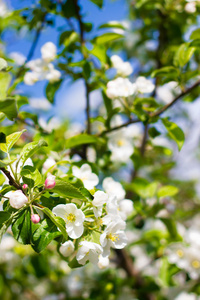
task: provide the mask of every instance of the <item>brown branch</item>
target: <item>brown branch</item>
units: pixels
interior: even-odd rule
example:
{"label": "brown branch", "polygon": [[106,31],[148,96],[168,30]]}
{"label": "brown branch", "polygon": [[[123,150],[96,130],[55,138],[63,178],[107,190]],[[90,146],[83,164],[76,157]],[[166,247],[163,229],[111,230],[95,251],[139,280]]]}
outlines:
{"label": "brown branch", "polygon": [[0,169],[5,175],[9,180],[9,184],[16,188],[17,189],[23,190],[22,189],[21,185],[20,185],[14,180],[9,171],[4,168],[0,168]]}
{"label": "brown branch", "polygon": [[45,24],[45,20],[47,13],[45,12],[41,21],[41,23],[37,30],[36,31],[34,39],[28,54],[25,62],[24,63],[19,69],[16,75],[16,78],[20,76],[25,67],[28,61],[29,62],[32,58],[33,56],[41,34],[42,29],[43,29]]}
{"label": "brown branch", "polygon": [[[164,106],[160,109],[157,110],[157,111],[150,114],[149,113],[149,118],[157,117],[158,116],[165,112],[166,110],[172,106],[181,98],[189,93],[195,88],[200,85],[200,81],[197,81],[197,82],[174,98],[170,103]],[[139,119],[132,119],[123,124],[109,129],[102,132],[100,135],[103,135],[119,129],[127,126],[131,124],[136,123],[143,122]]]}
{"label": "brown branch", "polygon": [[162,108],[155,112],[150,114],[149,116],[151,117],[155,117],[160,115],[164,112],[169,108],[172,106],[181,98],[192,91],[195,88],[200,85],[200,80],[198,81],[190,87],[174,98],[175,99],[168,104],[162,107]]}

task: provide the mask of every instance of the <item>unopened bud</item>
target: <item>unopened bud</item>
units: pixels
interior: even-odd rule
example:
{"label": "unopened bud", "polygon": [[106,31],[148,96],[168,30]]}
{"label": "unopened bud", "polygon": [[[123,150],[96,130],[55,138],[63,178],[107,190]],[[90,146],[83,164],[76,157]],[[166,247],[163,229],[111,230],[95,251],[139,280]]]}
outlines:
{"label": "unopened bud", "polygon": [[48,175],[48,176],[45,181],[45,189],[50,189],[54,188],[56,183],[55,180],[55,176],[51,175]]}
{"label": "unopened bud", "polygon": [[22,188],[25,189],[29,188],[28,187],[28,185],[27,184],[23,184]]}
{"label": "unopened bud", "polygon": [[35,224],[39,223],[40,221],[40,216],[38,214],[35,214],[31,215],[31,221]]}
{"label": "unopened bud", "polygon": [[9,200],[10,204],[13,208],[18,209],[24,206],[28,201],[28,199],[21,190],[17,190],[12,192],[11,193],[9,197]]}

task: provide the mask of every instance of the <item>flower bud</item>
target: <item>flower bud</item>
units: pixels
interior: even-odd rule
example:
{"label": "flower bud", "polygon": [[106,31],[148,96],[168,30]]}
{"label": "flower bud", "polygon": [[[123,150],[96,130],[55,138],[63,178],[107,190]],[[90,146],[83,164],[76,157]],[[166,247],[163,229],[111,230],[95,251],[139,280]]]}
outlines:
{"label": "flower bud", "polygon": [[38,214],[35,214],[31,215],[31,221],[35,224],[39,223],[40,221],[40,216]]}
{"label": "flower bud", "polygon": [[9,199],[10,204],[13,208],[18,209],[24,206],[28,201],[28,199],[21,190],[17,190],[15,191],[14,191],[10,194]]}
{"label": "flower bud", "polygon": [[23,184],[22,188],[25,189],[29,188],[28,187],[28,185],[27,184]]}
{"label": "flower bud", "polygon": [[50,189],[54,188],[56,183],[55,180],[55,176],[51,175],[48,175],[48,176],[45,181],[45,189]]}

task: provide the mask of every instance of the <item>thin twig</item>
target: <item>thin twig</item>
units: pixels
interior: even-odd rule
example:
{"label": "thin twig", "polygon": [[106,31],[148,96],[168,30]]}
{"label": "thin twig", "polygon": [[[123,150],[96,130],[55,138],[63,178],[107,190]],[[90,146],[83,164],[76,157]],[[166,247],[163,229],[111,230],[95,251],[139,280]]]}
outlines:
{"label": "thin twig", "polygon": [[0,169],[6,176],[9,180],[9,184],[18,189],[22,190],[22,186],[20,185],[14,180],[9,171],[4,168],[0,168]]}
{"label": "thin twig", "polygon": [[21,75],[21,73],[24,69],[28,61],[29,62],[32,58],[33,56],[39,40],[39,38],[41,34],[41,32],[45,24],[45,20],[47,13],[44,13],[43,17],[41,21],[41,23],[37,30],[36,31],[34,39],[28,54],[25,62],[24,63],[19,69],[16,75],[16,79],[17,78]]}
{"label": "thin twig", "polygon": [[[181,98],[189,93],[195,88],[200,85],[200,81],[197,81],[197,82],[187,89],[174,98],[170,103],[164,106],[160,109],[157,110],[157,111],[150,114],[149,113],[149,118],[157,117],[158,116],[165,112],[166,110],[172,106]],[[102,132],[100,135],[103,135],[108,133],[119,129],[127,126],[131,124],[136,123],[143,122],[139,119],[132,119],[123,124],[109,129]]]}

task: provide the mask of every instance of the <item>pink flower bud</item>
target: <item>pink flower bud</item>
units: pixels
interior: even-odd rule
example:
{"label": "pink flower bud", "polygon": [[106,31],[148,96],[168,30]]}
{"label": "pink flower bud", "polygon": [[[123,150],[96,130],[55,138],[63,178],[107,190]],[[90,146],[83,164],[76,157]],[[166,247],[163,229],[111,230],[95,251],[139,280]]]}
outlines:
{"label": "pink flower bud", "polygon": [[35,214],[31,215],[31,221],[35,224],[39,223],[40,221],[40,216],[38,214]]}
{"label": "pink flower bud", "polygon": [[51,175],[48,175],[48,176],[45,181],[45,189],[50,189],[54,188],[56,183],[55,180],[55,176]]}
{"label": "pink flower bud", "polygon": [[25,189],[29,188],[28,187],[28,185],[27,184],[23,184],[22,188]]}

